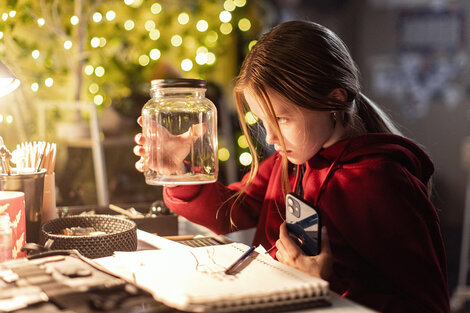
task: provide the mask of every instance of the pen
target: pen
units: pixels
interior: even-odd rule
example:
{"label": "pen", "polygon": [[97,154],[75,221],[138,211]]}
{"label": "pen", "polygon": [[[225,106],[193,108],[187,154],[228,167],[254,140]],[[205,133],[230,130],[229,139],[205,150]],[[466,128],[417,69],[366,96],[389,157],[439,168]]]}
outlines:
{"label": "pen", "polygon": [[253,246],[251,246],[245,253],[232,264],[225,270],[225,274],[232,274],[233,270],[244,262],[250,254],[254,251],[255,247]]}

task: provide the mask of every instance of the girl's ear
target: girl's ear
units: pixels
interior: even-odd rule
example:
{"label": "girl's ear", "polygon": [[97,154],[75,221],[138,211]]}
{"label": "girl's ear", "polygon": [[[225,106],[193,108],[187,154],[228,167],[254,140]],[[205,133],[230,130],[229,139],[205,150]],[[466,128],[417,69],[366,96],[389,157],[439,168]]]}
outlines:
{"label": "girl's ear", "polygon": [[346,102],[347,100],[347,93],[345,89],[343,88],[335,88],[333,91],[332,90],[328,96],[328,97],[342,102]]}

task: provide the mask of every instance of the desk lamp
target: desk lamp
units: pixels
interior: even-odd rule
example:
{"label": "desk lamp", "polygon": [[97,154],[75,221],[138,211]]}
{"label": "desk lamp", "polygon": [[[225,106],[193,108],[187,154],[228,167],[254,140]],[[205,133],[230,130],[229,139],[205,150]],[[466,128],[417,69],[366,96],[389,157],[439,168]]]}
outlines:
{"label": "desk lamp", "polygon": [[8,69],[6,65],[4,65],[0,60],[0,97],[2,97],[6,95],[16,89],[20,84],[20,82],[12,72]]}

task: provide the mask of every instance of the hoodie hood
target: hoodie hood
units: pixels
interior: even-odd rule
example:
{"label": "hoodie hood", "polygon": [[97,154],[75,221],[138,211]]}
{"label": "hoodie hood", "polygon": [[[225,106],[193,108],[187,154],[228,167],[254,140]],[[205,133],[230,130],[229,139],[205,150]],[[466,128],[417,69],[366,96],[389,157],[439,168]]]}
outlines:
{"label": "hoodie hood", "polygon": [[375,155],[379,157],[392,159],[400,163],[411,173],[425,184],[429,181],[434,171],[434,167],[432,162],[428,155],[417,145],[408,139],[397,135],[380,133],[375,133],[356,137],[339,142],[319,152],[318,156],[333,162],[340,156],[336,163],[344,164],[357,162],[366,157],[369,158]]}

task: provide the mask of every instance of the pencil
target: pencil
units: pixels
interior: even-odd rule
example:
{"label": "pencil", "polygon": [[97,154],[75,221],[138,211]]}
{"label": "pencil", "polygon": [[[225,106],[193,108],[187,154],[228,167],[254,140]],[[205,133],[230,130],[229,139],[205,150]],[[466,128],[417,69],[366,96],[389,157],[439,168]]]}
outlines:
{"label": "pencil", "polygon": [[241,257],[239,258],[225,270],[225,274],[232,275],[230,274],[234,274],[234,270],[243,263],[254,250],[255,248],[256,247],[252,246],[244,253],[243,253]]}

